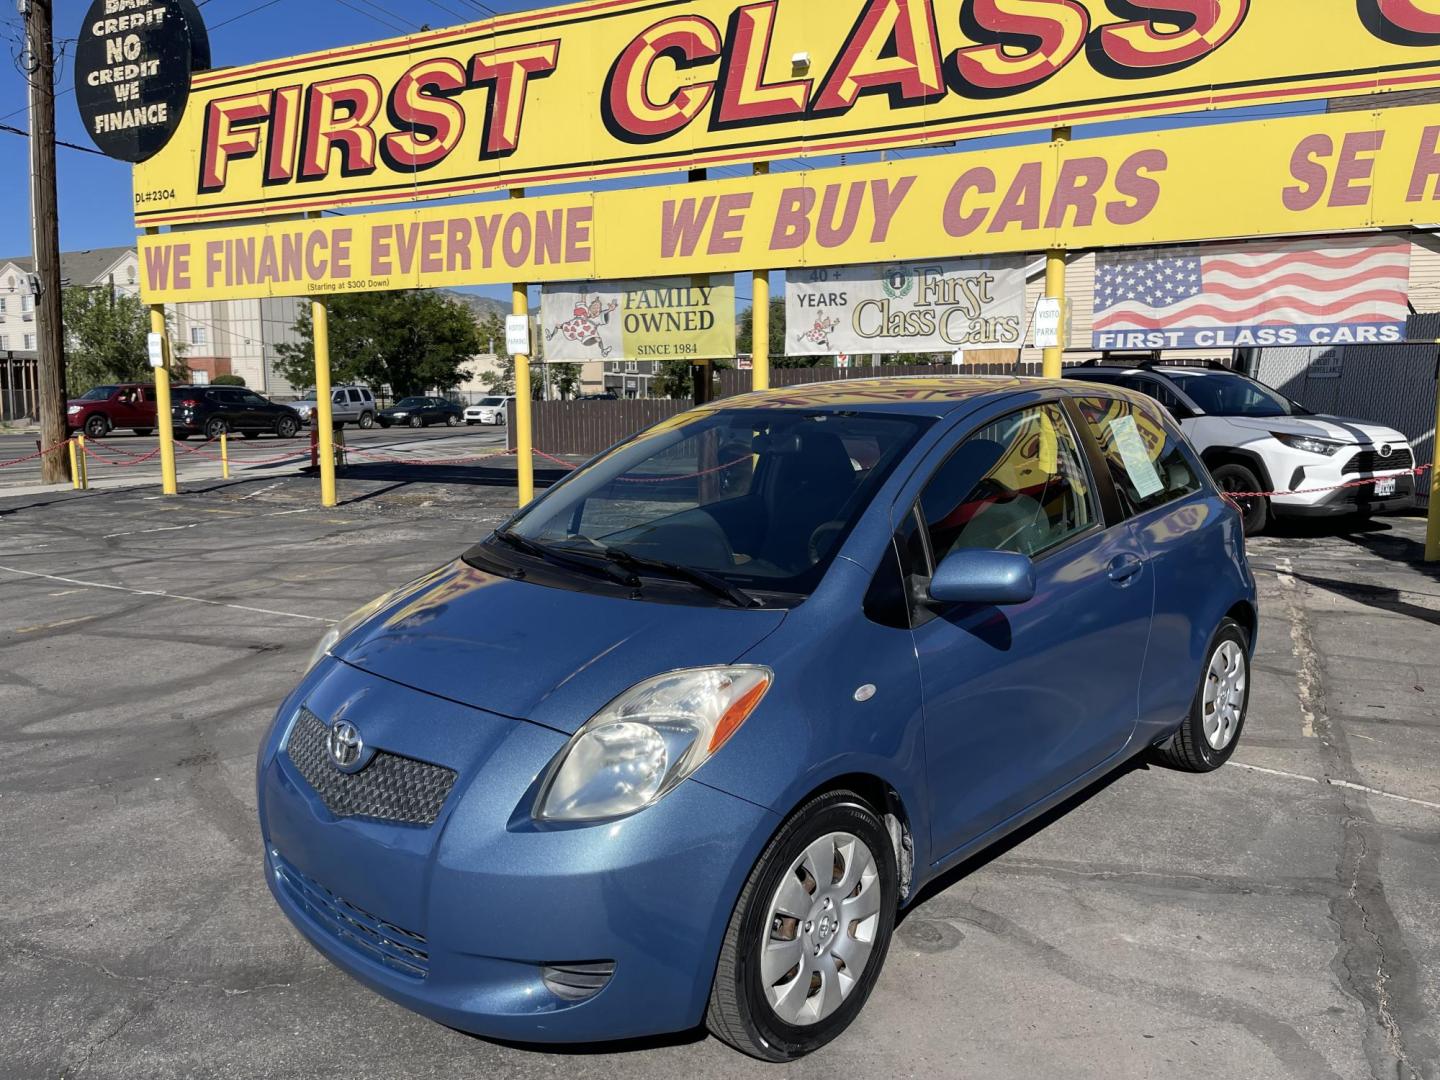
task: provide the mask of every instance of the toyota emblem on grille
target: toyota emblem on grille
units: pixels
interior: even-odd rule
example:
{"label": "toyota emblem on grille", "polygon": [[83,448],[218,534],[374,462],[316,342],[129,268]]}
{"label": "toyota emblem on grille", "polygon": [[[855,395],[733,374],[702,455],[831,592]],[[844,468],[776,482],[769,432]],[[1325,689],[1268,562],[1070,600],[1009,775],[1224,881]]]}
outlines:
{"label": "toyota emblem on grille", "polygon": [[1380,447],[1379,452],[1379,456],[1382,458],[1387,459],[1392,456],[1393,450],[1391,444],[1385,444]]}
{"label": "toyota emblem on grille", "polygon": [[326,745],[331,764],[342,772],[355,773],[369,761],[365,753],[365,745],[359,730],[349,721],[339,719],[333,723],[327,735]]}

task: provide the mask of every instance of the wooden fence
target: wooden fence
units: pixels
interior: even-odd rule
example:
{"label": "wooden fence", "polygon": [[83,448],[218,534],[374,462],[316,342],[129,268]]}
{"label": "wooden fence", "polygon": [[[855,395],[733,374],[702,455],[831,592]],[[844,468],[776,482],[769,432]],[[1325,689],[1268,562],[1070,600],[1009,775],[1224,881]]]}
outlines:
{"label": "wooden fence", "polygon": [[[594,455],[640,429],[692,408],[689,400],[642,398],[638,399],[533,402],[534,446],[539,450],[558,455]],[[1015,364],[1006,363],[969,364],[959,369],[949,366],[893,366],[858,368],[771,368],[771,388],[803,385],[829,381],[881,377],[1017,374]],[[751,391],[752,372],[728,369],[718,372],[716,391],[718,397],[729,397]],[[1040,363],[1022,363],[1019,374],[1040,375]],[[514,419],[512,402],[507,436],[509,449],[514,449]]]}

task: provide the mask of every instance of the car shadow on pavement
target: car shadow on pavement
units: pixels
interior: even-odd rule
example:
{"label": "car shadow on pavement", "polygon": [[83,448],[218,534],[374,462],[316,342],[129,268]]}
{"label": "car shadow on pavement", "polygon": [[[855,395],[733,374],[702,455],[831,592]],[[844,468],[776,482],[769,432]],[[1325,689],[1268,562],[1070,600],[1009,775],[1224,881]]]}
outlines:
{"label": "car shadow on pavement", "polygon": [[[516,472],[514,468],[461,465],[430,465],[371,463],[351,463],[337,470],[337,476],[342,479],[405,484],[417,483],[447,485],[514,488],[516,484]],[[557,468],[535,468],[534,483],[537,488],[548,488],[568,474],[568,470]],[[306,469],[305,473],[313,475],[314,470]]]}

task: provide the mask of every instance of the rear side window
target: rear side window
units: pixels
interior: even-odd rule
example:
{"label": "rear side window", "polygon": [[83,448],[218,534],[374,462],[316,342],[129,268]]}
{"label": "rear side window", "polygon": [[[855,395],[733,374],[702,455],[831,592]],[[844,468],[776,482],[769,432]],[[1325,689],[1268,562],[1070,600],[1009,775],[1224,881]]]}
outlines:
{"label": "rear side window", "polygon": [[1088,473],[1077,439],[1061,406],[1047,403],[996,420],[968,437],[933,476],[921,496],[921,508],[927,527],[936,566],[951,552],[960,549],[991,549],[1035,556],[1087,530],[1099,520]]}
{"label": "rear side window", "polygon": [[1201,490],[1201,484],[1192,465],[1179,440],[1172,436],[1159,416],[1151,410],[1123,400],[1105,397],[1090,396],[1075,399],[1083,418],[1100,446],[1119,496],[1130,513],[1143,513]]}
{"label": "rear side window", "polygon": [[349,401],[353,403],[363,403],[363,398],[361,392],[357,389],[351,389],[347,391],[349,397]]}

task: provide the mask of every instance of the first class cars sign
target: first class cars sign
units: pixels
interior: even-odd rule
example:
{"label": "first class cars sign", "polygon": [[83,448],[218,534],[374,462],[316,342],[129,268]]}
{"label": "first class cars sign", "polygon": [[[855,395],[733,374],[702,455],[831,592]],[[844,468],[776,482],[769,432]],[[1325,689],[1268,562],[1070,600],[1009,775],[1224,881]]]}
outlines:
{"label": "first class cars sign", "polygon": [[[192,223],[436,198],[544,183],[579,182],[764,160],[953,142],[998,133],[1304,98],[1351,96],[1440,85],[1440,3],[1430,0],[830,0],[588,0],[566,6],[498,15],[487,21],[349,48],[204,73],[193,79],[191,103],[172,142],[135,171],[136,218],[141,226]],[[104,0],[137,10],[112,16],[128,20],[162,1]]]}
{"label": "first class cars sign", "polygon": [[75,86],[77,102],[87,130],[100,150],[111,157],[136,163],[149,159],[167,144],[182,121],[188,101],[192,72],[209,66],[209,41],[203,22],[194,0],[94,0],[82,25],[75,53]]}

